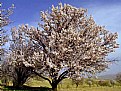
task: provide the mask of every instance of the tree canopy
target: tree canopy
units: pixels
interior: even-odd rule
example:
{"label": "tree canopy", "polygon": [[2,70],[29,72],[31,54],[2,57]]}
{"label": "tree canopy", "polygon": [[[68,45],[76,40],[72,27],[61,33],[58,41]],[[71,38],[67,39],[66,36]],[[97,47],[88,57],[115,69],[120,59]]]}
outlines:
{"label": "tree canopy", "polygon": [[[39,24],[42,29],[31,27],[30,29],[28,26],[23,25],[19,28],[26,33],[28,37],[28,39],[30,39],[33,46],[34,51],[30,53],[35,53],[30,56],[31,57],[35,59],[30,62],[26,61],[31,64],[32,62],[35,69],[34,72],[38,75],[44,78],[49,81],[53,89],[56,88],[58,83],[62,80],[67,77],[72,77],[76,75],[80,76],[87,73],[92,74],[103,71],[107,68],[110,61],[106,59],[106,57],[109,53],[114,52],[114,49],[119,47],[116,41],[117,37],[117,33],[111,33],[102,26],[97,25],[94,20],[92,16],[87,16],[87,10],[82,8],[77,8],[72,6],[68,4],[64,4],[64,7],[60,2],[59,6],[55,7],[52,4],[52,8],[50,12],[46,11],[47,12],[41,12],[41,19],[43,23]],[[61,69],[66,69],[64,70]]]}
{"label": "tree canopy", "polygon": [[24,69],[28,68],[32,70],[28,70],[24,71],[26,73],[21,73],[25,75],[25,74],[29,74],[26,77],[30,76],[30,73],[35,74],[49,81],[49,82],[52,87],[52,89],[56,91],[58,83],[67,77],[72,78],[76,76],[81,76],[87,74],[94,74],[102,71],[106,69],[111,61],[106,59],[106,57],[109,53],[114,52],[115,48],[118,48],[118,45],[116,41],[118,34],[116,33],[112,33],[105,29],[105,27],[97,25],[94,20],[92,16],[88,16],[87,14],[87,10],[83,8],[77,8],[67,4],[62,5],[62,3],[59,3],[59,6],[55,7],[52,4],[52,7],[51,11],[49,11],[41,12],[41,19],[42,23],[39,23],[40,28],[30,27],[28,25],[24,25],[20,26],[17,28],[12,28],[12,32],[11,34],[12,36],[10,48],[9,62],[17,68],[19,68],[23,71],[23,67],[25,68]]}

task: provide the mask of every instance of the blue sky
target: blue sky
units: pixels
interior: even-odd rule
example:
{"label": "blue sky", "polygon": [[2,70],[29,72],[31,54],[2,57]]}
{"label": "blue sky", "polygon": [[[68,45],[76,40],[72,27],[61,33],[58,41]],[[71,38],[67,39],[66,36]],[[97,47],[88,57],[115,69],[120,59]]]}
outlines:
{"label": "blue sky", "polygon": [[[11,27],[23,24],[27,24],[26,23],[33,26],[37,26],[38,22],[40,22],[40,11],[50,10],[50,9],[52,5],[57,6],[59,2],[66,3],[72,5],[76,7],[80,7],[88,9],[88,14],[93,16],[96,23],[100,25],[105,26],[106,29],[112,32],[118,32],[118,37],[117,41],[121,46],[121,0],[1,0],[2,4],[3,2],[3,7],[6,8],[10,6],[12,5],[10,4],[15,4],[16,9],[15,7],[14,14],[9,18],[14,22],[5,28],[9,30],[10,28]],[[111,68],[106,71],[107,72],[103,72],[100,74],[113,74],[119,72],[121,72],[121,61],[117,63],[110,66],[109,67]],[[115,53],[109,54],[109,56],[108,58],[112,59],[116,59],[121,60],[120,53],[121,55],[121,48],[118,48]]]}

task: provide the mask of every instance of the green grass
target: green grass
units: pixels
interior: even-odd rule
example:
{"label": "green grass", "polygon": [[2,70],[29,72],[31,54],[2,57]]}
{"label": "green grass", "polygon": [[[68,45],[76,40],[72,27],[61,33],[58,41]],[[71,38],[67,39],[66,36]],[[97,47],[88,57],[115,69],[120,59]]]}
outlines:
{"label": "green grass", "polygon": [[[98,87],[95,85],[94,85],[90,87],[86,84],[80,85],[76,88],[76,85],[72,85],[72,81],[68,79],[66,79],[62,81],[62,84],[59,84],[58,87],[58,91],[121,91],[121,86],[107,87],[109,86],[98,86]],[[29,90],[8,90],[11,91],[31,91],[32,88],[33,89],[37,89],[34,91],[51,91],[46,89],[52,88],[51,87],[49,83],[48,82],[48,81],[43,80],[45,81],[34,80],[36,79],[31,79],[24,84],[25,85],[29,86]],[[5,88],[8,89],[10,88]],[[35,90],[32,90],[33,91]]]}
{"label": "green grass", "polygon": [[62,89],[58,89],[58,91],[121,91],[121,87],[113,87],[115,88],[109,87],[90,87],[92,88],[88,87],[83,87],[85,88],[77,87],[79,88],[74,88]]}
{"label": "green grass", "polygon": [[[94,85],[91,87],[90,88],[87,84],[81,85],[79,85],[76,89],[76,85],[72,85],[71,82],[72,84],[71,80],[67,79],[63,80],[62,84],[59,84],[58,87],[58,91],[121,91],[121,86],[107,87],[109,86],[102,86],[96,87],[98,86]],[[32,80],[32,79],[25,84],[32,87],[47,87],[51,88],[50,84],[46,81],[42,81]]]}
{"label": "green grass", "polygon": [[25,85],[33,87],[47,87],[51,88],[50,83],[49,85],[48,81],[40,81],[31,79],[24,84]]}
{"label": "green grass", "polygon": [[82,85],[79,85],[76,89],[76,85],[72,85],[70,80],[67,80],[67,79],[62,82],[65,83],[61,85],[63,86],[58,86],[58,91],[121,91],[121,86],[107,87],[109,86],[102,86],[96,87],[98,86],[94,85],[90,87],[86,84]]}

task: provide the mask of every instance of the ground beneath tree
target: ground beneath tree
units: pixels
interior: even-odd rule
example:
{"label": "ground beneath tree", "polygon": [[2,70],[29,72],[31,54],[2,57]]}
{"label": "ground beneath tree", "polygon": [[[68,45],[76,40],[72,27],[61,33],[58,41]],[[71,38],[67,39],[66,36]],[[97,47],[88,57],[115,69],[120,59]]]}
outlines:
{"label": "ground beneath tree", "polygon": [[51,88],[45,87],[35,87],[25,86],[25,85],[21,88],[16,88],[12,86],[5,86],[5,89],[3,90],[8,90],[11,91],[16,90],[19,91],[17,90],[30,91],[52,91]]}

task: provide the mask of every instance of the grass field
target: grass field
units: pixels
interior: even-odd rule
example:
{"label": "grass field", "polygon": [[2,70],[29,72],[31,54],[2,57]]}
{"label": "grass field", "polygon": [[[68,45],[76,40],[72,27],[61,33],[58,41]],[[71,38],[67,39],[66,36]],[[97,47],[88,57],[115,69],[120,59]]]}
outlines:
{"label": "grass field", "polygon": [[[87,86],[89,85],[83,84],[85,85],[79,85],[76,89],[76,85],[72,85],[72,84],[71,80],[66,79],[61,83],[63,84],[59,84],[58,87],[58,91],[121,91],[121,86],[116,86],[112,87],[114,86],[110,87],[106,86],[102,86],[96,87],[98,86],[94,85],[91,87]],[[46,87],[51,88],[51,87],[47,81],[39,81],[35,80],[31,80],[27,82],[26,85],[34,87]]]}
{"label": "grass field", "polygon": [[[58,91],[121,91],[121,86],[113,86],[115,87],[111,86],[112,87],[106,86],[98,86],[98,87],[95,85],[94,85],[90,87],[86,84],[82,85],[79,85],[76,89],[76,85],[72,85],[72,84],[71,80],[67,79],[65,79],[62,83],[58,85]],[[5,91],[9,91],[7,90],[12,91],[52,91],[50,89],[51,87],[48,82],[44,80],[42,81],[31,79],[24,84],[25,85],[31,87],[27,90],[11,90],[8,88],[7,87]]]}
{"label": "grass field", "polygon": [[85,88],[78,87],[80,88],[75,88],[61,89],[57,90],[60,91],[121,91],[121,87],[113,87],[115,88],[109,87],[90,87],[92,88],[88,87],[83,87]]}

